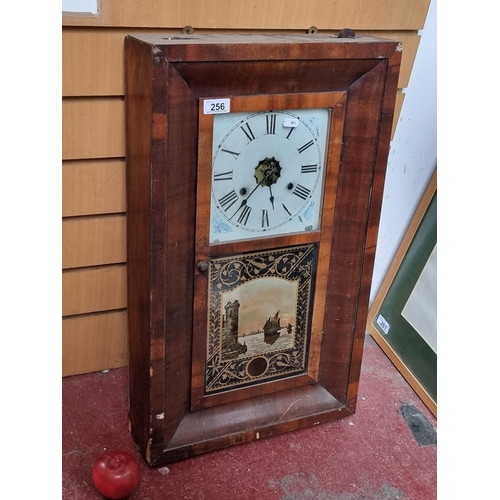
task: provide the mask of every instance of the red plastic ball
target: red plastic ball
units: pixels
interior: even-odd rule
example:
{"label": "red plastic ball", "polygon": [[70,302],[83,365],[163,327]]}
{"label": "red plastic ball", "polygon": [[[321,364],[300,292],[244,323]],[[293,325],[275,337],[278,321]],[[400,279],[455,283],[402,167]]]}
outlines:
{"label": "red plastic ball", "polygon": [[95,461],[92,470],[92,478],[95,486],[102,495],[110,499],[116,500],[125,498],[133,492],[138,487],[140,480],[140,468],[138,462],[133,456],[126,452],[121,450],[113,450],[101,454]]}

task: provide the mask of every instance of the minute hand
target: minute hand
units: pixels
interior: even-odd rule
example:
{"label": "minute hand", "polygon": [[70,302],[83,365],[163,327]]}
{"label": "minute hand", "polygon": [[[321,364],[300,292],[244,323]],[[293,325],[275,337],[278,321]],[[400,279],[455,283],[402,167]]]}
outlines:
{"label": "minute hand", "polygon": [[247,203],[248,198],[249,199],[259,186],[261,186],[274,172],[274,168],[273,168],[269,170],[269,171],[263,178],[254,188],[245,199],[243,199],[240,205],[230,218],[230,220],[237,214],[239,210],[243,208]]}

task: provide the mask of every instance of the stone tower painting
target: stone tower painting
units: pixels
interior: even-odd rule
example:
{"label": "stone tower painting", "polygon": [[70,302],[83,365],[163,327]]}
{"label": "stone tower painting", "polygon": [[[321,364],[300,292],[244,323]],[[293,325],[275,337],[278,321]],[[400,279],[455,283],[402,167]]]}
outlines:
{"label": "stone tower painting", "polygon": [[239,311],[240,304],[237,299],[233,302],[229,301],[225,306],[225,316],[223,317],[222,334],[222,359],[232,359],[247,351],[247,346],[243,345],[238,342],[238,333]]}

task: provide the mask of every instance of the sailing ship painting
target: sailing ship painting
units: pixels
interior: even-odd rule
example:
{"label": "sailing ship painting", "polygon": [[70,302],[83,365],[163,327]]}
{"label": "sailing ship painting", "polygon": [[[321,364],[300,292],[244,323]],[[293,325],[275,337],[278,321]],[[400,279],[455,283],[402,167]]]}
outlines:
{"label": "sailing ship painting", "polygon": [[222,318],[223,329],[221,333],[222,359],[233,359],[245,356],[251,356],[294,347],[294,334],[296,319],[298,284],[294,282],[272,277],[260,279],[241,285],[231,292],[224,294],[223,302],[226,314]]}
{"label": "sailing ship painting", "polygon": [[280,323],[281,319],[279,315],[280,313],[279,309],[273,317],[269,317],[263,327],[264,335],[264,341],[268,344],[273,345],[277,341],[280,336],[281,330],[286,330],[286,334],[291,334],[293,326],[289,322],[286,327],[282,327]]}
{"label": "sailing ship painting", "polygon": [[[308,349],[312,319],[311,301],[314,285],[318,245],[314,243],[300,246],[240,254],[209,257],[209,282],[204,390],[206,394],[215,394],[220,392],[276,380],[302,373],[307,369]],[[201,350],[201,344],[197,339],[198,345]]]}

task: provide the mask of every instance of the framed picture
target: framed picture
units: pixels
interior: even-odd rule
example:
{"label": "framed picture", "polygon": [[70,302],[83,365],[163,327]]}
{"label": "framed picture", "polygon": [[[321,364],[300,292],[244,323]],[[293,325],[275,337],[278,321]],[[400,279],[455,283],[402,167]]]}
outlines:
{"label": "framed picture", "polygon": [[437,171],[435,171],[424,194],[392,263],[368,314],[367,329],[370,334],[390,359],[433,414],[437,417],[437,213]]}

